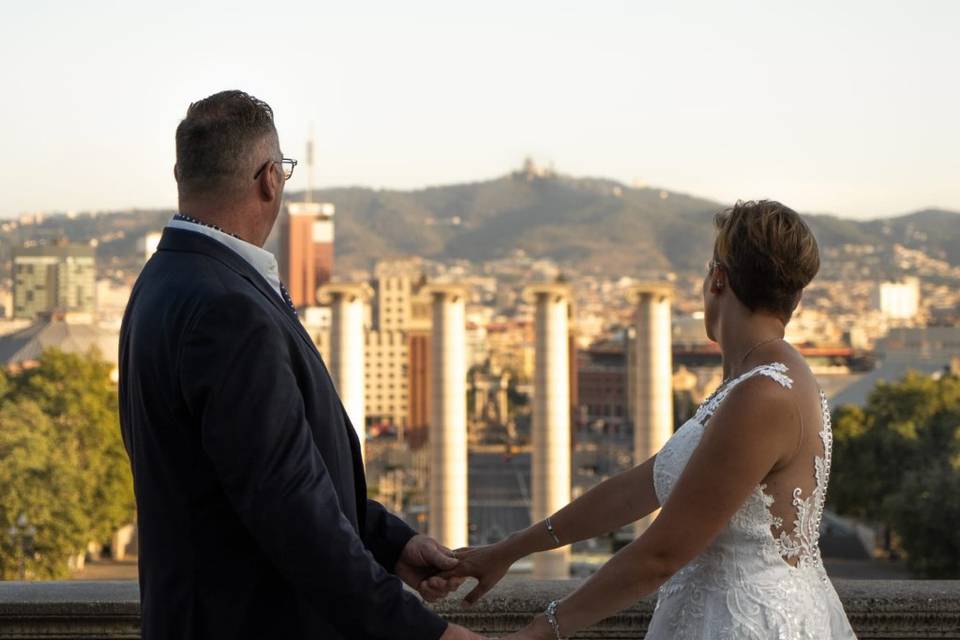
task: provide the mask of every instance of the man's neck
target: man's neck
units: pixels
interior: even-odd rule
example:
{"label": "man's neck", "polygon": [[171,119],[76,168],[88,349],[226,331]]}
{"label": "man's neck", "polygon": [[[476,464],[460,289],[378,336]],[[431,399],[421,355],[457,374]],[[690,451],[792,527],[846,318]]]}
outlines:
{"label": "man's neck", "polygon": [[181,203],[180,208],[180,214],[195,219],[201,223],[211,226],[251,244],[261,248],[265,241],[253,226],[244,222],[253,218],[252,214],[248,216],[241,213],[222,214],[222,210],[213,210]]}

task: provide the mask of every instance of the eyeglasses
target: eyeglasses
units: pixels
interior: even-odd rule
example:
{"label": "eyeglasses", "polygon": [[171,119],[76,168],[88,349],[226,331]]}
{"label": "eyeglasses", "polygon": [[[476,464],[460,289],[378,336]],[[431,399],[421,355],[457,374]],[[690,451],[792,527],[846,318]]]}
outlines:
{"label": "eyeglasses", "polygon": [[263,164],[253,177],[254,180],[258,179],[265,169],[272,164],[277,163],[281,165],[281,169],[285,180],[288,180],[292,177],[294,169],[298,163],[296,159],[283,158],[280,160],[269,160]]}
{"label": "eyeglasses", "polygon": [[724,266],[720,261],[715,258],[707,262],[706,269],[708,274],[713,272],[715,268]]}

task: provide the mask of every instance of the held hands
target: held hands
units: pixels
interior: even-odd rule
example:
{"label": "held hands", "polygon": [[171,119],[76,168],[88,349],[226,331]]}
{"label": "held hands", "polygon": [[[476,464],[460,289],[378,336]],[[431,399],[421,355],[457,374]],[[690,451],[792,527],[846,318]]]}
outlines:
{"label": "held hands", "polygon": [[[395,574],[408,585],[418,591],[423,598],[429,602],[434,602],[445,597],[458,588],[464,582],[465,577],[447,575],[458,566],[459,561],[454,553],[428,536],[419,534],[411,538],[401,553],[394,570]],[[457,638],[470,638],[473,636],[453,636]]]}
{"label": "held hands", "polygon": [[[395,573],[406,583],[415,589],[429,602],[439,600],[459,588],[468,577],[477,578],[478,584],[464,599],[465,604],[474,604],[488,592],[504,577],[516,558],[512,557],[503,542],[491,545],[462,549],[452,552],[428,536],[419,533],[408,542],[396,564]],[[502,640],[554,640],[553,631],[541,616],[537,616],[527,627],[507,636]],[[487,638],[456,624],[450,624],[439,640],[488,640]]]}
{"label": "held hands", "polygon": [[478,584],[464,599],[464,603],[470,605],[474,604],[495,586],[505,575],[515,560],[506,550],[502,542],[490,545],[468,548],[458,549],[455,553],[460,562],[456,567],[444,572],[441,576],[462,582],[466,577],[472,577],[478,579]]}

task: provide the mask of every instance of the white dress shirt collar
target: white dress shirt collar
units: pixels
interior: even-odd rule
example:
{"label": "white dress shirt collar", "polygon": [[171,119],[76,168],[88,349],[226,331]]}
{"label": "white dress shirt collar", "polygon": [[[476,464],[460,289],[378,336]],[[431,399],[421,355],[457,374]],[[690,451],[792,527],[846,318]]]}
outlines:
{"label": "white dress shirt collar", "polygon": [[280,280],[277,260],[273,254],[253,244],[212,227],[182,220],[173,219],[167,223],[167,227],[191,231],[205,235],[218,241],[230,248],[248,262],[267,282],[276,293],[283,299],[280,287]]}

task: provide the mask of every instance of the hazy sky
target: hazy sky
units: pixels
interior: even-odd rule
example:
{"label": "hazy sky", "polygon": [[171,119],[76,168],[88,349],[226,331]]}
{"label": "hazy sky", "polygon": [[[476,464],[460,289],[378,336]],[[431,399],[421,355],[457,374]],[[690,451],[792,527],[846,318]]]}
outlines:
{"label": "hazy sky", "polygon": [[[5,2],[0,19],[3,98],[0,102],[0,217],[41,210],[174,206],[174,129],[191,101],[225,88],[243,88],[273,105],[285,155],[301,159],[311,123],[317,140],[316,184],[405,188],[484,179],[506,173],[528,154],[566,173],[635,181],[727,201],[742,197],[775,197],[801,210],[865,217],[895,214],[928,206],[960,209],[960,36],[960,3],[951,0],[683,2],[523,0],[367,2],[118,2]],[[301,164],[289,187],[304,188],[306,174]]]}

